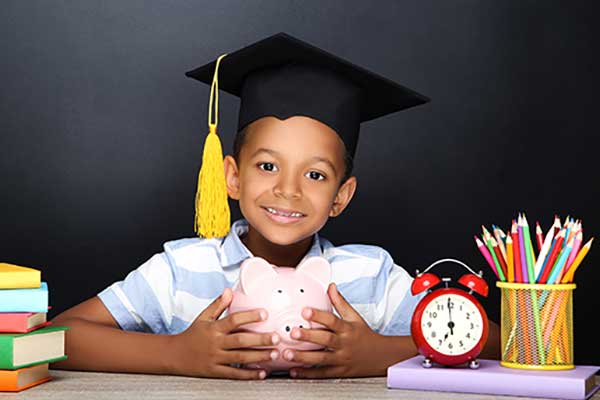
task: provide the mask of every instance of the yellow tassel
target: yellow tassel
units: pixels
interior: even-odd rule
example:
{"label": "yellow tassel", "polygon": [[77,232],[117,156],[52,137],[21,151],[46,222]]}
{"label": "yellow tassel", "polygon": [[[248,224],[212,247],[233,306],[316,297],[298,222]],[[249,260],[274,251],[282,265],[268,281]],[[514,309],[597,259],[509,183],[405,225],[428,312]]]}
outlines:
{"label": "yellow tassel", "polygon": [[[201,169],[199,173],[195,205],[195,220],[194,229],[199,236],[207,238],[222,237],[228,234],[230,227],[230,213],[225,179],[222,148],[220,140],[217,134],[218,108],[218,80],[217,75],[219,64],[225,53],[217,59],[210,97],[209,106],[209,132],[205,141]],[[213,94],[215,98],[215,122],[212,123],[212,112]]]}

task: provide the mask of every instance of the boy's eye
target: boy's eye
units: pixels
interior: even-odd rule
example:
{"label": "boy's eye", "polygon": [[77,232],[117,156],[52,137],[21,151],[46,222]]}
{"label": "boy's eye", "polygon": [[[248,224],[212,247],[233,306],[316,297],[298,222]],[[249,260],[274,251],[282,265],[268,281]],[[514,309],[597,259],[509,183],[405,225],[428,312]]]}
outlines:
{"label": "boy's eye", "polygon": [[264,163],[259,163],[258,166],[261,169],[267,171],[272,172],[277,169],[273,163],[266,162]]}
{"label": "boy's eye", "polygon": [[308,174],[308,176],[310,179],[319,180],[324,180],[325,178],[326,177],[322,174],[318,172],[314,171],[310,171]]}

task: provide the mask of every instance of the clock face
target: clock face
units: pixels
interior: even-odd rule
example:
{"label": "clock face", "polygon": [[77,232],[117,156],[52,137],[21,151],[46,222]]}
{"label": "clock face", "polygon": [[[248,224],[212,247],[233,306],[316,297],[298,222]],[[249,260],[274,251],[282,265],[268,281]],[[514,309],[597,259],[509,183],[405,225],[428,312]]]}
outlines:
{"label": "clock face", "polygon": [[476,305],[466,297],[454,294],[444,294],[435,298],[425,307],[421,319],[421,328],[423,336],[429,345],[438,352],[450,356],[463,354],[474,348],[480,340],[483,334],[483,322],[482,317]]}

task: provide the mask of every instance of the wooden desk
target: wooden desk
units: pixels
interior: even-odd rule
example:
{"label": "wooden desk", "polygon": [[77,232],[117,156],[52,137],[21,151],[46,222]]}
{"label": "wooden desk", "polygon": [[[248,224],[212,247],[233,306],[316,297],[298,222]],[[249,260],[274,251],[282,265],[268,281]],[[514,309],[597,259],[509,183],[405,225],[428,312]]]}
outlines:
{"label": "wooden desk", "polygon": [[[338,399],[348,400],[353,399],[457,399],[474,399],[525,400],[525,397],[488,396],[469,394],[411,391],[386,389],[386,378],[335,379],[325,380],[294,380],[281,377],[269,378],[264,381],[240,381],[149,375],[79,372],[51,370],[54,380],[16,394],[0,393],[0,400],[11,399],[58,399],[65,400],[74,399],[81,400],[104,399],[130,399],[141,398],[145,400],[160,399],[170,399],[177,400],[197,398],[207,399],[248,400],[272,400],[282,398],[289,400],[304,398],[321,400]],[[600,399],[598,392],[593,398]]]}

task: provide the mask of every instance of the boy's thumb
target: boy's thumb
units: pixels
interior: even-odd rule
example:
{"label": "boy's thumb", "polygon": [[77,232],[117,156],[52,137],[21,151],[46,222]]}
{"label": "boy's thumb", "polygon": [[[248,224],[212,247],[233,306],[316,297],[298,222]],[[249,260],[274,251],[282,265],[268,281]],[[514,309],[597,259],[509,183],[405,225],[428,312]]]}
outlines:
{"label": "boy's thumb", "polygon": [[233,294],[230,288],[225,288],[222,294],[218,297],[200,314],[199,319],[204,320],[217,320],[220,316],[229,306],[233,298]]}

